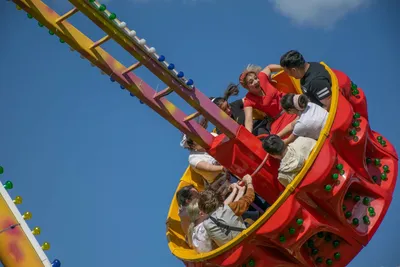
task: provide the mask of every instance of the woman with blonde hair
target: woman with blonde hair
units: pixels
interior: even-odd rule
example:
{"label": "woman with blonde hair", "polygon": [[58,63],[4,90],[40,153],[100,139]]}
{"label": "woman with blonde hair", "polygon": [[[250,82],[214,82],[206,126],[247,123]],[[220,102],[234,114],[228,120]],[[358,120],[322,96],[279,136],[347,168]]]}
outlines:
{"label": "woman with blonde hair", "polygon": [[253,129],[253,121],[252,117],[254,108],[255,109],[262,111],[272,120],[271,127],[271,134],[275,134],[281,131],[284,127],[295,119],[297,115],[285,113],[281,106],[280,101],[284,94],[280,92],[272,85],[271,78],[271,73],[282,70],[281,66],[277,65],[269,65],[263,69],[259,66],[250,64],[242,73],[239,78],[240,83],[248,92],[245,97],[244,102],[245,122],[245,126],[251,133]]}

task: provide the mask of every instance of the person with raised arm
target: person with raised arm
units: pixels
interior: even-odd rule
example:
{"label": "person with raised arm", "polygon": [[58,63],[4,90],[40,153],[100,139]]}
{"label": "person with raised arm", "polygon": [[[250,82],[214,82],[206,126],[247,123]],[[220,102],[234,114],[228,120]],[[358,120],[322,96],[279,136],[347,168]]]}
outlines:
{"label": "person with raised arm", "polygon": [[271,134],[275,134],[282,130],[284,127],[295,119],[296,115],[285,113],[281,106],[280,101],[284,94],[276,89],[273,85],[270,79],[273,72],[282,70],[281,66],[277,65],[270,65],[262,69],[261,67],[254,65],[248,65],[246,69],[242,73],[239,78],[240,83],[248,92],[244,99],[245,126],[251,133],[253,130],[253,121],[252,116],[254,108],[263,112],[271,119]]}

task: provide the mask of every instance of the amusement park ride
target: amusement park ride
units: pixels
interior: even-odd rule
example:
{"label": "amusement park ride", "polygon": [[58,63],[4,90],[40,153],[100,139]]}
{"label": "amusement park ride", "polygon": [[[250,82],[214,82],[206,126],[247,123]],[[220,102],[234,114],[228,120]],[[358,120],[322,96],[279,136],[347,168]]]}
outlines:
{"label": "amusement park ride", "polygon": [[[227,267],[248,266],[346,266],[371,239],[382,221],[391,202],[398,172],[398,156],[392,144],[378,133],[371,129],[368,120],[367,102],[364,93],[344,73],[331,69],[322,62],[332,77],[332,102],[329,112],[329,117],[315,147],[302,170],[286,188],[281,188],[276,179],[277,167],[268,160],[259,139],[233,120],[208,99],[182,71],[177,71],[173,63],[167,63],[165,56],[157,54],[155,48],[146,45],[146,40],[140,37],[104,5],[94,0],[69,0],[75,8],[61,16],[39,0],[13,0],[19,10],[25,10],[29,19],[36,18],[40,27],[46,27],[51,35],[57,35],[62,43],[67,43],[72,51],[76,51],[110,77],[110,81],[119,83],[121,88],[127,90],[185,134],[203,147],[219,162],[233,174],[238,177],[253,173],[253,181],[256,192],[271,205],[258,220],[228,243],[208,253],[198,254],[187,246],[179,221],[177,201],[173,199],[168,213],[166,234],[170,251],[187,266],[223,266]],[[40,232],[39,227],[31,231],[25,221],[32,215],[28,212],[21,216],[16,206],[22,200],[19,196],[13,201],[6,191],[12,188],[12,182],[6,182],[0,189],[0,261],[7,267],[61,266],[60,260],[50,262],[43,251],[49,248],[49,243],[39,245],[34,236]],[[106,36],[94,42],[68,22],[68,18],[80,11],[103,30]],[[100,46],[111,38],[138,60],[129,67],[123,65]],[[282,72],[273,76],[277,88],[284,92],[301,93],[299,81],[291,78]],[[157,92],[133,72],[140,67],[146,67],[168,87]],[[198,111],[188,116],[166,98],[170,93],[176,93]],[[188,166],[176,190],[188,184],[194,184],[200,191],[203,187],[201,179]],[[201,115],[223,132],[215,137],[193,119]]]}

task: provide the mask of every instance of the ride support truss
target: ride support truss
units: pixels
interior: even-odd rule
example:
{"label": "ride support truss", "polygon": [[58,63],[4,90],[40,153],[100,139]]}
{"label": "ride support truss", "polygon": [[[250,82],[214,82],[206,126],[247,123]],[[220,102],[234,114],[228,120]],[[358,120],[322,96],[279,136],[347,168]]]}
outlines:
{"label": "ride support truss", "polygon": [[[28,17],[36,19],[40,25],[48,28],[51,34],[57,35],[62,43],[66,43],[103,72],[137,97],[142,102],[159,114],[182,132],[208,150],[214,138],[209,132],[193,119],[201,115],[221,130],[229,138],[235,138],[239,125],[218,107],[210,101],[208,97],[198,90],[194,84],[193,80],[185,78],[183,73],[175,70],[174,65],[166,62],[164,56],[156,54],[153,47],[149,48],[145,43],[145,39],[140,39],[136,36],[136,32],[127,28],[125,22],[118,20],[114,14],[107,11],[104,5],[92,0],[69,0],[74,8],[61,16],[40,0],[12,0],[19,8],[27,12]],[[70,23],[67,19],[79,12],[86,16],[105,32],[105,36],[99,40],[93,41]],[[113,40],[134,57],[136,61],[130,66],[125,66],[100,46],[109,40]],[[146,67],[168,87],[158,92],[150,87],[146,82],[132,72],[140,67]],[[174,92],[177,94],[198,112],[187,115],[165,97]]]}

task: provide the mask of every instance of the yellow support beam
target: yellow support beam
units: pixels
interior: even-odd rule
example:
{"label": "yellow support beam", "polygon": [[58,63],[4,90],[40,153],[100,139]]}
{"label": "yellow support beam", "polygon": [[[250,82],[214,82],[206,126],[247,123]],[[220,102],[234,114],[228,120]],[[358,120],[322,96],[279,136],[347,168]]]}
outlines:
{"label": "yellow support beam", "polygon": [[[140,78],[132,73],[124,73],[128,68],[122,64],[112,56],[99,46],[93,47],[95,43],[66,20],[62,23],[58,23],[62,17],[75,11],[71,11],[63,16],[59,15],[40,0],[13,0],[17,5],[58,36],[72,48],[79,53],[106,74],[114,79],[139,98],[143,102],[180,130],[205,148],[209,148],[213,140],[213,136],[196,122],[192,121],[187,123],[182,120],[187,116],[180,109],[166,99],[152,99],[157,92],[153,89]],[[98,42],[106,40],[104,38]]]}

